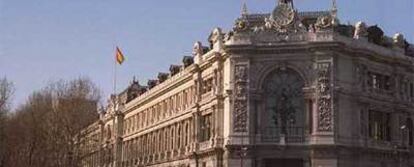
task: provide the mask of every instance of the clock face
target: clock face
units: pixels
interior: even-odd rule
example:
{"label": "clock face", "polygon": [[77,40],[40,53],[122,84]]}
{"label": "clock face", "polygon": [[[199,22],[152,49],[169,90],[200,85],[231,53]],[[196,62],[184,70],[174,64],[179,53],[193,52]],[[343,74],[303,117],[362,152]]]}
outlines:
{"label": "clock face", "polygon": [[276,24],[280,26],[284,26],[288,25],[293,22],[295,16],[295,12],[294,11],[289,5],[282,3],[275,8],[275,9],[272,14],[272,17]]}

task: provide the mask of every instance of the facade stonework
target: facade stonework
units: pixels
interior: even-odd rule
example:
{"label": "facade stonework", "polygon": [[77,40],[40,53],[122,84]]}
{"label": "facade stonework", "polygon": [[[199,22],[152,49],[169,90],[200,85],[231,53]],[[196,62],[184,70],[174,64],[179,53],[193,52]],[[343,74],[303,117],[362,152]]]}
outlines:
{"label": "facade stonework", "polygon": [[160,73],[157,79],[148,81],[147,87],[134,80],[128,88],[120,94],[112,95],[99,120],[85,129],[81,134],[84,140],[80,141],[76,158],[80,158],[84,167],[135,167],[142,166],[177,167],[271,167],[275,166],[298,167],[375,167],[414,166],[414,104],[414,46],[408,43],[401,34],[391,37],[384,36],[380,28],[360,22],[353,26],[340,24],[336,17],[336,7],[329,11],[307,12],[299,12],[293,8],[293,0],[281,0],[270,14],[248,14],[246,7],[237,20],[233,29],[225,33],[219,28],[214,29],[208,39],[210,43],[209,47],[203,46],[201,42],[195,42],[192,56],[184,56],[182,65],[172,65],[169,73]]}

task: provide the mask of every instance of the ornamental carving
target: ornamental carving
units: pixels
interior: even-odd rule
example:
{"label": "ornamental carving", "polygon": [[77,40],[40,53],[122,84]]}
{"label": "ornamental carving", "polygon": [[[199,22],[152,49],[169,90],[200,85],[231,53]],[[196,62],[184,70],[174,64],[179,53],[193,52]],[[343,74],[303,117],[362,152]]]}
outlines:
{"label": "ornamental carving", "polygon": [[247,98],[248,94],[247,89],[248,83],[247,85],[248,79],[248,69],[247,65],[236,65],[235,68],[234,80],[235,82],[234,89],[235,91],[233,100],[234,108],[233,116],[234,120],[234,132],[246,132],[247,130]]}
{"label": "ornamental carving", "polygon": [[305,110],[304,103],[305,105],[303,90],[305,83],[302,77],[295,71],[289,68],[281,67],[268,75],[263,82],[263,87],[266,110],[266,115],[264,119],[267,125],[266,127],[270,127],[272,131],[272,134],[283,134],[287,135],[291,134],[293,129],[304,126],[303,111]]}
{"label": "ornamental carving", "polygon": [[329,63],[319,63],[318,66],[318,77],[317,81],[318,99],[318,131],[327,131],[329,132],[333,130],[333,122],[332,101],[332,90],[331,75],[331,64]]}
{"label": "ornamental carving", "polygon": [[326,16],[321,16],[317,18],[317,20],[315,24],[315,27],[316,31],[322,31],[332,28],[333,24],[334,20],[333,22],[334,18],[332,16],[324,15]]}
{"label": "ornamental carving", "polygon": [[262,33],[271,32],[279,34],[287,34],[301,32],[307,32],[306,27],[302,23],[300,19],[296,10],[294,10],[292,2],[285,2],[281,1],[272,12],[270,16],[264,18],[263,22],[258,25],[253,24],[255,23],[249,24],[248,19],[244,16],[236,20],[233,30],[236,33],[245,32]]}
{"label": "ornamental carving", "polygon": [[249,29],[249,25],[247,20],[244,18],[236,20],[235,25],[234,23],[233,31],[236,32],[243,32],[248,30]]}

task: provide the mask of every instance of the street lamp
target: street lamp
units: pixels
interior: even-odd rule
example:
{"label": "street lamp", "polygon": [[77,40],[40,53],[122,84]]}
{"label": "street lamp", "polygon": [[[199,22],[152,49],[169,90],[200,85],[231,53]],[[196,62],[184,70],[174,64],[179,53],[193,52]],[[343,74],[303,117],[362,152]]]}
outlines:
{"label": "street lamp", "polygon": [[244,136],[245,138],[244,134],[241,139],[241,146],[239,151],[240,161],[240,163],[241,161],[240,166],[243,167],[244,163],[244,159],[247,155],[248,151],[248,147],[244,145]]}
{"label": "street lamp", "polygon": [[407,148],[406,145],[405,141],[406,135],[406,131],[408,130],[407,125],[403,124],[405,125],[400,126],[400,131],[402,135],[402,139],[400,145],[398,146],[393,147],[396,149],[396,155],[398,156],[399,164],[400,167],[402,166],[402,154],[400,152],[401,150],[405,150]]}
{"label": "street lamp", "polygon": [[246,157],[247,156],[248,148],[247,146],[241,146],[239,153],[241,161],[241,165],[239,166],[243,167],[244,163],[244,157]]}

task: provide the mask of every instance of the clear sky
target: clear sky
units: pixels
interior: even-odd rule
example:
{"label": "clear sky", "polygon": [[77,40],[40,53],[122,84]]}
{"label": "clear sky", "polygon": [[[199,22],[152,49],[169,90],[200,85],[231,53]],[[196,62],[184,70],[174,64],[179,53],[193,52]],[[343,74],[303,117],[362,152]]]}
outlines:
{"label": "clear sky", "polygon": [[[191,55],[192,44],[198,40],[206,44],[206,40],[211,30],[215,27],[220,26],[226,31],[232,27],[234,21],[240,14],[241,5],[243,0],[207,0],[203,1],[187,0],[0,0],[0,77],[5,76],[15,83],[16,90],[14,100],[14,106],[22,104],[30,93],[45,86],[48,82],[59,79],[73,79],[83,75],[92,79],[102,90],[105,98],[112,92],[114,46],[119,45],[127,59],[122,66],[118,68],[118,90],[124,89],[129,83],[133,76],[137,76],[141,83],[146,83],[147,79],[154,78],[158,72],[167,71],[170,64],[181,63],[182,55]],[[410,42],[414,42],[414,0],[338,0],[340,22],[353,24],[360,20],[366,21],[369,25],[378,24],[389,35],[399,32],[403,33]],[[330,9],[331,0],[295,0],[295,6],[299,11],[320,10]],[[276,0],[246,0],[250,13],[267,13],[273,10]]]}

